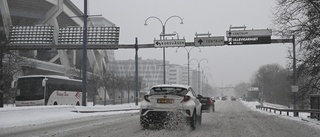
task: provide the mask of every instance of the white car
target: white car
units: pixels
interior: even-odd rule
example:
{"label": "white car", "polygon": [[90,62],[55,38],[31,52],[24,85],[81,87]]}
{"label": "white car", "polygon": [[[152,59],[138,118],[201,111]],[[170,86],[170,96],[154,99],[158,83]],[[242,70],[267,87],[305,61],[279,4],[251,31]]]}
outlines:
{"label": "white car", "polygon": [[152,87],[149,92],[145,95],[140,107],[140,124],[145,128],[149,128],[149,124],[156,124],[161,123],[163,124],[171,120],[171,114],[180,114],[177,116],[181,117],[186,118],[186,121],[194,131],[197,122],[201,124],[202,117],[201,104],[197,97],[196,93],[194,91],[191,86],[181,85],[177,85],[165,84],[163,85],[157,85]]}

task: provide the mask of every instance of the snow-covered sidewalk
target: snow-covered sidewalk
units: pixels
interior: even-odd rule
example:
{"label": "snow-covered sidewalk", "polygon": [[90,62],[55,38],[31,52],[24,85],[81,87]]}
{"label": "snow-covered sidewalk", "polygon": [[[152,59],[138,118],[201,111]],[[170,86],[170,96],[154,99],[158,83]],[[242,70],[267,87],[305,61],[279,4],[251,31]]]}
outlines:
{"label": "snow-covered sidewalk", "polygon": [[139,104],[137,107],[134,103],[118,105],[114,105],[100,106],[102,105],[93,106],[88,103],[88,106],[85,107],[81,106],[44,106],[22,107],[12,107],[12,105],[4,106],[4,108],[0,108],[0,128],[19,126],[44,123],[70,119],[85,117],[99,115],[106,115],[126,113],[139,113]]}

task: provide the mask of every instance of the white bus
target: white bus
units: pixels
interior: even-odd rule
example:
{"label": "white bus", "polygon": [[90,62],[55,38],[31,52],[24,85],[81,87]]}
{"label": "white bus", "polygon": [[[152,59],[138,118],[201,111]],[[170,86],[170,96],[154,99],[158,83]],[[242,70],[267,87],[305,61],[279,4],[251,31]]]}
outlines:
{"label": "white bus", "polygon": [[31,75],[19,77],[17,81],[13,81],[12,87],[16,89],[15,104],[17,106],[27,106],[50,105],[82,105],[82,80],[71,79],[67,77],[63,76],[51,75]]}

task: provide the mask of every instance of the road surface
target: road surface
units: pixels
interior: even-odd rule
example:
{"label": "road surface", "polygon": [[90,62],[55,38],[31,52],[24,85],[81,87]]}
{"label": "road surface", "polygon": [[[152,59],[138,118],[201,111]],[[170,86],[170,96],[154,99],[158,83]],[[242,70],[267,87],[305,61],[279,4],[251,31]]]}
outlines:
{"label": "road surface", "polygon": [[152,129],[146,130],[141,127],[139,123],[139,113],[110,115],[106,115],[87,117],[79,119],[74,119],[37,125],[22,126],[16,127],[4,128],[0,129],[0,137],[29,137],[33,136],[46,137],[70,137],[74,136],[78,137],[215,137],[213,136],[222,137],[303,137],[301,136],[310,137],[318,137],[320,134],[319,128],[310,126],[303,121],[299,122],[279,117],[275,115],[270,115],[250,110],[239,101],[232,101],[229,100],[225,101],[216,101],[216,112],[212,113],[203,113],[203,117],[202,124],[197,126],[194,131],[187,126],[185,126],[181,123],[174,122],[173,126],[162,129]]}

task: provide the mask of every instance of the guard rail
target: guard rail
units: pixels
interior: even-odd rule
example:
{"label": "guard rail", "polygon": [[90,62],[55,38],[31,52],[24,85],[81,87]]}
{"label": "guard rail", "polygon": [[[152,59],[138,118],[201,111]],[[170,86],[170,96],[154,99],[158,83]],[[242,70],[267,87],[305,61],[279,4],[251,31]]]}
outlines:
{"label": "guard rail", "polygon": [[287,116],[289,116],[289,112],[297,113],[296,114],[296,116],[299,116],[299,113],[310,113],[310,116],[307,117],[312,118],[316,118],[319,122],[320,120],[320,109],[285,109],[279,108],[267,107],[259,105],[256,105],[256,108],[259,109],[266,111],[272,112],[272,110],[275,114],[277,111],[281,114],[279,115],[282,115],[282,112],[286,112],[287,114]]}

